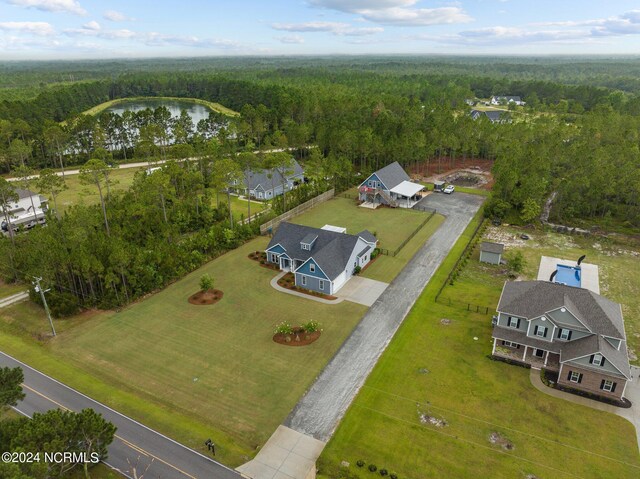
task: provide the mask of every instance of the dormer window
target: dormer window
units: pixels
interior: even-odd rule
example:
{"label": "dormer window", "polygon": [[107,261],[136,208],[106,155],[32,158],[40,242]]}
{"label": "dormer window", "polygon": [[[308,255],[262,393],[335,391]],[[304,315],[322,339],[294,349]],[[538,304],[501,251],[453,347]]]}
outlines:
{"label": "dormer window", "polygon": [[301,245],[301,249],[305,250],[310,251],[314,243],[318,236],[312,233],[309,233],[302,239],[300,243]]}
{"label": "dormer window", "polygon": [[600,354],[594,354],[592,360],[592,364],[596,366],[601,366],[603,363],[603,356]]}
{"label": "dormer window", "polygon": [[571,330],[567,329],[561,328],[558,335],[559,339],[566,340],[570,340],[571,336]]}
{"label": "dormer window", "polygon": [[546,337],[547,333],[547,328],[544,326],[535,326],[535,329],[534,334],[539,337]]}

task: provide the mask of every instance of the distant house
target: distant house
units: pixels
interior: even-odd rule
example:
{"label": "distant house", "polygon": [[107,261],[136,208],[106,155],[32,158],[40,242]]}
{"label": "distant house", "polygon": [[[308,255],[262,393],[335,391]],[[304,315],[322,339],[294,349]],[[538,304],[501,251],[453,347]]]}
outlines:
{"label": "distant house", "polygon": [[278,265],[281,270],[294,272],[296,286],[326,294],[335,294],[354,274],[357,268],[364,268],[371,259],[371,254],[377,245],[377,238],[372,234],[365,230],[355,235],[347,234],[344,229],[326,225],[322,228],[318,228],[282,222],[266,248],[267,262]]}
{"label": "distant house", "polygon": [[372,174],[361,183],[359,187],[359,197],[360,201],[377,205],[385,205],[393,207],[400,207],[411,208],[422,196],[418,194],[426,187],[417,183],[413,183],[408,175],[398,162],[394,162],[377,171]]}
{"label": "distant house", "polygon": [[473,109],[475,110],[471,110],[470,115],[473,120],[477,120],[480,118],[486,117],[492,123],[507,123],[511,121],[509,117],[505,112],[501,111],[482,111]]}
{"label": "distant house", "polygon": [[474,106],[476,104],[476,100],[472,99],[464,99],[465,103],[470,106]]}
{"label": "distant house", "polygon": [[[8,205],[7,212],[9,219],[9,223],[16,229],[24,228],[28,229],[39,223],[45,223],[45,214],[48,208],[48,199],[45,197],[29,190],[17,188],[15,190],[18,198],[16,202]],[[1,227],[3,231],[8,231],[8,225],[1,211],[0,212],[0,218],[2,221]]]}
{"label": "distant house", "polygon": [[519,106],[525,105],[520,96],[492,96],[490,100],[490,105],[499,105],[505,103],[513,103]]}
{"label": "distant house", "polygon": [[631,378],[621,306],[587,289],[544,281],[511,281],[505,283],[498,305],[492,333],[494,342],[492,355],[529,364],[535,368],[544,368],[558,373],[558,384],[605,397],[620,399],[624,397],[626,385]]}
{"label": "distant house", "polygon": [[482,242],[480,246],[480,262],[484,262],[492,264],[500,264],[502,258],[502,254],[504,250],[504,245],[502,244],[490,242]]}
{"label": "distant house", "polygon": [[244,190],[240,190],[245,194],[258,199],[270,199],[283,194],[283,191],[289,191],[304,181],[304,170],[297,161],[293,158],[291,170],[285,179],[280,171],[273,169],[265,169],[254,172],[245,172],[244,179]]}

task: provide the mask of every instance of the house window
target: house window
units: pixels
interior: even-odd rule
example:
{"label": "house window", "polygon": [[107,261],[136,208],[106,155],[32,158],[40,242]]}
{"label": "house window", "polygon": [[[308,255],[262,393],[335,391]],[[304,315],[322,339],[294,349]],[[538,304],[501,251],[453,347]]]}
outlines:
{"label": "house window", "polygon": [[542,358],[544,355],[544,350],[540,349],[535,349],[534,352],[534,356],[539,357],[537,358]]}
{"label": "house window", "polygon": [[504,345],[511,348],[519,348],[519,344],[515,343],[516,342],[507,341],[503,341],[503,345]]}
{"label": "house window", "polygon": [[615,390],[616,383],[612,381],[608,380],[602,380],[600,389],[607,392],[614,392]]}
{"label": "house window", "polygon": [[569,374],[569,378],[568,378],[570,382],[579,383],[581,382],[582,374],[577,372],[571,371]]}
{"label": "house window", "polygon": [[272,252],[271,258],[271,262],[276,263],[278,261],[278,257],[277,254],[273,253]]}
{"label": "house window", "polygon": [[315,272],[315,264],[311,263],[310,262],[309,268],[311,273]]}
{"label": "house window", "polygon": [[324,290],[324,282],[325,281],[321,280],[319,282],[319,288],[320,290]]}
{"label": "house window", "polygon": [[592,360],[592,364],[596,366],[601,366],[603,362],[603,356],[599,354],[594,354]]}
{"label": "house window", "polygon": [[301,282],[303,286],[306,286],[307,282],[306,280],[306,276],[301,276]]}
{"label": "house window", "polygon": [[564,340],[569,340],[571,336],[571,331],[568,329],[564,329],[560,329],[558,338]]}
{"label": "house window", "polygon": [[371,187],[373,186],[371,179],[369,182],[368,180],[368,186]]}
{"label": "house window", "polygon": [[535,335],[541,337],[546,337],[546,333],[547,329],[545,326],[536,326],[535,331]]}
{"label": "house window", "polygon": [[518,328],[519,326],[519,319],[514,317],[509,317],[508,322],[508,326],[512,328]]}

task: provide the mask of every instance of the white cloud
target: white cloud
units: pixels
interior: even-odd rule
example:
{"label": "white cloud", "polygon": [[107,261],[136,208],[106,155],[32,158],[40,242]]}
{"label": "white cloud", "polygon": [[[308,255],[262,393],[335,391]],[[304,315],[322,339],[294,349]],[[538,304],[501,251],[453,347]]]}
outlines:
{"label": "white cloud", "polygon": [[11,4],[28,8],[32,8],[43,11],[54,12],[63,12],[72,13],[78,15],[86,15],[87,11],[83,8],[81,6],[77,0],[8,0]]}
{"label": "white cloud", "polygon": [[471,22],[472,18],[455,2],[449,6],[436,8],[414,8],[418,0],[309,0],[311,5],[348,13],[358,14],[363,19],[377,24],[400,26],[425,26]]}
{"label": "white cloud", "polygon": [[83,28],[86,29],[90,30],[94,30],[96,31],[101,29],[101,25],[96,21],[91,21],[83,25]]}
{"label": "white cloud", "polygon": [[302,36],[298,35],[287,35],[289,36],[284,36],[276,37],[276,39],[285,44],[300,44],[304,43],[304,39]]}
{"label": "white cloud", "polygon": [[134,19],[130,17],[129,17],[123,13],[118,11],[112,10],[108,10],[103,13],[103,17],[107,20],[114,22],[121,22],[130,21]]}
{"label": "white cloud", "polygon": [[294,32],[326,32],[342,36],[359,36],[372,35],[383,32],[385,30],[380,27],[366,27],[362,28],[354,27],[347,23],[335,22],[306,22],[304,23],[284,24],[280,23],[272,24],[272,28],[276,30]]}
{"label": "white cloud", "polygon": [[50,36],[55,34],[55,31],[51,24],[44,22],[0,22],[0,30],[7,32],[33,34],[31,35],[44,36]]}
{"label": "white cloud", "polygon": [[379,10],[397,7],[406,7],[411,6],[417,3],[417,0],[309,0],[310,5],[351,13],[358,13],[362,10]]}
{"label": "white cloud", "polygon": [[425,9],[392,8],[381,10],[363,10],[359,12],[366,20],[376,23],[388,25],[411,26],[425,26],[445,24],[466,23],[474,20],[459,7],[441,7],[443,8]]}

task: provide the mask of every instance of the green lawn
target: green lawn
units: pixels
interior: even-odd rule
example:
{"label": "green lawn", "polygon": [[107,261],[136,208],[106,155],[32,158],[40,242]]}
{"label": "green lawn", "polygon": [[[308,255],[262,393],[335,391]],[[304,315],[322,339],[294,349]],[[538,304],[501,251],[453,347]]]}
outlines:
{"label": "green lawn", "polygon": [[[237,196],[231,195],[231,209],[234,217],[238,222],[243,218],[248,218],[248,199],[242,199]],[[268,208],[268,203],[252,200],[251,203],[251,215],[253,215]],[[218,198],[221,204],[227,204],[228,202],[226,193],[221,193],[217,196],[214,189],[212,192],[212,206],[216,207]]]}
{"label": "green lawn", "polygon": [[0,300],[7,297],[24,291],[28,289],[28,286],[20,283],[6,283],[0,279]]}
{"label": "green lawn", "polygon": [[[626,244],[605,238],[589,238],[510,227],[495,228],[490,227],[486,234],[492,240],[507,242],[507,251],[520,250],[523,254],[527,262],[523,277],[536,280],[541,256],[557,257],[563,259],[576,260],[583,254],[587,255],[585,262],[599,266],[600,291],[603,296],[622,304],[628,346],[633,354],[640,355],[640,279],[639,270],[640,246],[636,243],[630,242]],[[517,240],[521,233],[526,232],[532,238],[528,241]],[[638,360],[632,358],[632,364],[640,364]]]}
{"label": "green lawn", "polygon": [[[218,458],[227,464],[238,465],[255,452],[285,418],[301,396],[365,312],[367,307],[348,302],[326,305],[277,292],[268,283],[275,273],[248,259],[249,252],[265,248],[268,238],[258,238],[210,263],[160,292],[119,312],[87,313],[79,318],[56,321],[60,335],[43,346],[33,346],[29,338],[48,331],[44,315],[28,310],[36,307],[28,304],[9,308],[0,323],[3,349],[28,362],[33,363],[80,390],[119,409],[193,447],[201,448],[202,437],[209,436],[219,445]],[[271,340],[275,325],[284,320],[297,323],[314,319],[323,324],[322,338],[310,346],[298,348],[279,345]],[[187,303],[187,298],[198,290],[198,279],[207,272],[215,279],[215,287],[224,291],[224,298],[215,306],[195,306]],[[194,430],[187,427],[198,423]]]}
{"label": "green lawn", "polygon": [[[491,316],[434,303],[435,294],[461,251],[474,225],[471,225],[423,293],[363,387],[320,459],[321,477],[342,477],[365,478],[373,477],[369,471],[355,466],[359,459],[398,474],[399,478],[525,478],[530,473],[539,478],[635,478],[640,474],[640,459],[633,426],[622,418],[550,397],[537,391],[530,383],[528,370],[488,359],[491,349]],[[502,279],[476,269],[468,273],[479,279],[473,291],[477,301],[495,304],[500,293],[498,286]],[[513,443],[514,449],[508,452],[488,440],[495,431]],[[462,274],[460,281],[446,294],[459,294],[464,300],[470,289]],[[419,414],[425,414],[446,421],[448,425],[441,427],[420,423]],[[341,465],[342,460],[351,463],[347,472]],[[444,317],[452,321],[448,325],[441,322]]]}
{"label": "green lawn", "polygon": [[[65,180],[68,189],[57,195],[57,204],[61,213],[67,209],[75,205],[89,205],[99,203],[99,195],[96,187],[91,185],[85,185],[80,182],[79,175],[66,175]],[[146,167],[140,168],[116,169],[111,171],[110,176],[112,183],[110,186],[111,193],[126,190],[133,184],[134,174],[138,171],[147,169]],[[50,208],[54,207],[52,198],[50,198]],[[105,190],[102,194],[106,194]]]}

